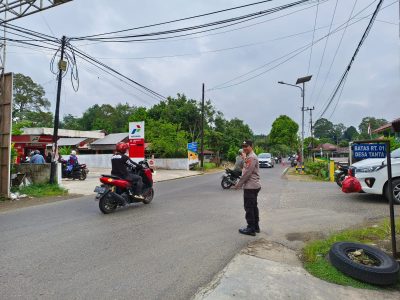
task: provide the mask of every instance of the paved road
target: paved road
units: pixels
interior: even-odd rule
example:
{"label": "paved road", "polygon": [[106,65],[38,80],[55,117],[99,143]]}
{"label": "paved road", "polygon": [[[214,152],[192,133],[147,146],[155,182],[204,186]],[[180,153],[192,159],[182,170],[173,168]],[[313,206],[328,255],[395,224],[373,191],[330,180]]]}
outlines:
{"label": "paved road", "polygon": [[[136,205],[107,216],[101,214],[92,198],[86,197],[17,210],[0,214],[0,299],[189,299],[199,287],[209,282],[215,274],[221,270],[239,250],[254,238],[238,235],[237,228],[243,224],[243,214],[241,192],[232,190],[222,191],[218,183],[221,173],[158,183],[156,187],[156,197],[151,205]],[[263,189],[260,195],[260,205],[262,212],[262,229],[267,238],[296,245],[299,233],[313,231],[327,231],[351,225],[370,217],[387,215],[387,204],[380,198],[363,195],[344,195],[331,183],[317,183],[291,182],[280,179],[281,167],[262,171]],[[292,237],[288,243],[286,236]]]}

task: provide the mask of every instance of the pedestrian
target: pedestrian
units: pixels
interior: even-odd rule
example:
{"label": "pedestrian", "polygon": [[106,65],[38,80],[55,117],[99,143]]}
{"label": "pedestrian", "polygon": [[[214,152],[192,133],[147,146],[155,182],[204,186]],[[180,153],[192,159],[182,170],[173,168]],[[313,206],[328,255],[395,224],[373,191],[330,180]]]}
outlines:
{"label": "pedestrian", "polygon": [[41,154],[39,150],[35,150],[33,155],[30,160],[30,163],[33,164],[43,164],[45,163],[45,159],[44,158]]}
{"label": "pedestrian", "polygon": [[253,143],[249,140],[243,141],[242,148],[246,156],[242,176],[238,183],[236,184],[235,188],[238,189],[243,188],[244,192],[244,202],[245,216],[247,223],[247,227],[240,228],[238,233],[254,236],[260,232],[259,221],[259,213],[257,200],[258,194],[261,189],[260,179],[259,172],[259,164],[257,155],[253,152]]}
{"label": "pedestrian", "polygon": [[51,163],[52,161],[52,156],[51,152],[48,152],[46,158],[46,163]]}

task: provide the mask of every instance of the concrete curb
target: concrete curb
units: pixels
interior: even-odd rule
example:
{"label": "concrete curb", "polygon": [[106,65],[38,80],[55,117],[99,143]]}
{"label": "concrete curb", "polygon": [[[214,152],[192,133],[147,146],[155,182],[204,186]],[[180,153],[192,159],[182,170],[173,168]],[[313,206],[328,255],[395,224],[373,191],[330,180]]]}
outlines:
{"label": "concrete curb", "polygon": [[199,176],[207,174],[203,172],[202,173],[190,175],[181,176],[181,177],[172,178],[164,179],[156,181],[153,182],[155,183],[170,181],[177,180],[187,178]]}

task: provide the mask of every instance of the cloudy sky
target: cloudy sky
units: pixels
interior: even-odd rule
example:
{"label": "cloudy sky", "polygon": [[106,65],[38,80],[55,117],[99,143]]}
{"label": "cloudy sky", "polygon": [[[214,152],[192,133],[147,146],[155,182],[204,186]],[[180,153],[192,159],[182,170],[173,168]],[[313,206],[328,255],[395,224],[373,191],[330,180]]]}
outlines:
{"label": "cloudy sky", "polygon": [[[184,93],[190,98],[201,99],[201,83],[205,83],[207,91],[206,95],[227,118],[239,117],[250,125],[255,133],[268,133],[273,120],[281,114],[287,114],[297,122],[301,121],[301,104],[300,91],[292,87],[276,84],[280,80],[294,84],[297,78],[309,74],[314,76],[306,88],[306,107],[315,106],[314,116],[318,117],[349,61],[369,21],[368,17],[374,10],[379,1],[367,0],[321,0],[319,4],[314,41],[320,41],[310,48],[289,60],[287,54],[312,42],[317,1],[263,17],[238,25],[194,36],[169,40],[118,44],[114,43],[91,43],[84,41],[76,41],[72,44],[133,79],[166,96]],[[363,116],[373,116],[390,120],[400,116],[398,101],[400,93],[400,56],[398,2],[385,0],[377,19],[352,68],[339,102],[336,98],[324,116],[336,123],[342,122],[346,125],[358,125]],[[241,0],[149,0],[145,1],[133,0],[75,0],[58,7],[11,22],[17,25],[58,37],[62,36],[75,37],[141,26],[200,14],[253,2]],[[61,107],[61,114],[71,113],[78,116],[87,108],[95,104],[126,102],[139,106],[150,106],[158,101],[117,80],[83,61],[78,60],[80,87],[78,92],[74,92],[69,80],[64,80]],[[45,88],[47,97],[53,104],[56,94],[56,77],[48,70],[52,52],[18,47],[11,43],[8,48],[6,71],[25,73]],[[140,30],[134,33],[149,32],[196,25],[237,16],[291,3],[291,0],[276,0],[268,3],[206,17]],[[320,39],[348,21],[354,6],[353,17],[346,31],[338,31],[327,39]]]}

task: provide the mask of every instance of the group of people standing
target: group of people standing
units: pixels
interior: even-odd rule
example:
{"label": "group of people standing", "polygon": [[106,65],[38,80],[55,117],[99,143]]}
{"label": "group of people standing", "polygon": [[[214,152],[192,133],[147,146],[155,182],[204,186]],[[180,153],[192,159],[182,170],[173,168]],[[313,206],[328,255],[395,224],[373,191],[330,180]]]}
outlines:
{"label": "group of people standing", "polygon": [[[40,164],[51,163],[52,161],[52,156],[51,152],[48,152],[46,157],[45,157],[41,154],[40,150],[35,150],[30,153],[30,155],[25,157],[21,157],[20,162],[21,163]],[[72,150],[70,156],[66,163],[67,163],[67,168],[71,171],[73,167],[78,164],[78,159],[77,154],[75,150]],[[59,162],[62,162],[62,159],[60,155]]]}

